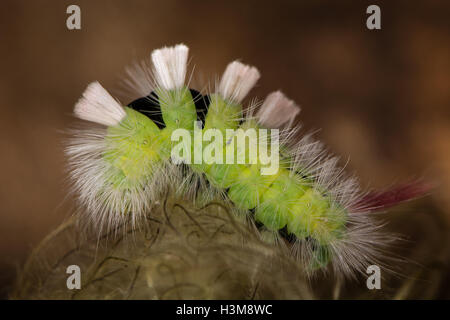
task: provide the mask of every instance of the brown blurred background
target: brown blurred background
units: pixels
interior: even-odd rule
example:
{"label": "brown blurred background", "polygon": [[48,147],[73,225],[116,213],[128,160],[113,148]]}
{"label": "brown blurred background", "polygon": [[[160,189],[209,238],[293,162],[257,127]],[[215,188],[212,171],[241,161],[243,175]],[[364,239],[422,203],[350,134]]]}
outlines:
{"label": "brown blurred background", "polygon": [[[262,74],[260,84],[252,93],[262,98],[271,91],[281,89],[302,106],[301,119],[306,130],[322,129],[316,135],[345,160],[350,159],[349,170],[356,171],[364,186],[381,187],[412,178],[424,177],[439,185],[430,197],[412,203],[393,215],[393,229],[406,232],[415,250],[421,251],[418,263],[425,264],[428,258],[443,255],[440,268],[449,269],[448,262],[448,229],[444,227],[450,220],[450,31],[449,27],[450,5],[448,1],[229,1],[109,1],[22,1],[1,1],[0,8],[0,140],[2,181],[0,189],[0,293],[3,298],[12,284],[16,270],[36,244],[74,210],[74,203],[67,193],[62,131],[74,123],[70,111],[89,81],[99,80],[107,89],[115,90],[125,66],[137,59],[147,58],[152,49],[182,42],[189,46],[192,65],[205,78],[219,75],[230,60],[238,58],[259,68]],[[382,30],[371,31],[366,28],[366,9],[369,4],[378,4],[381,8]],[[81,7],[81,30],[70,31],[66,27],[66,7],[74,3]],[[438,297],[450,297],[446,286],[450,277],[446,273],[437,279],[426,279],[426,285],[437,286]]]}

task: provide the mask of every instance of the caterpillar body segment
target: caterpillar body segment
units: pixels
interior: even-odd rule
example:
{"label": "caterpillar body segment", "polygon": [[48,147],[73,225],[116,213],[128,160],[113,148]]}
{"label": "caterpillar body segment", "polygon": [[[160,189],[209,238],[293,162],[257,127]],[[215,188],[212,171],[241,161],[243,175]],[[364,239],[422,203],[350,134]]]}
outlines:
{"label": "caterpillar body segment", "polygon": [[[161,158],[161,147],[163,143],[159,134],[160,130],[148,117],[128,107],[122,107],[124,116],[120,121],[105,128],[95,128],[77,131],[67,147],[67,153],[70,159],[71,173],[80,201],[84,204],[92,222],[100,228],[107,228],[114,227],[131,214],[133,223],[150,208],[149,199],[154,199],[155,189],[153,177],[159,174],[162,165]],[[102,124],[101,119],[92,118],[93,121]],[[102,117],[103,113],[97,116]]]}
{"label": "caterpillar body segment", "polygon": [[[160,131],[154,123],[144,115],[125,106],[126,116],[118,125],[108,127],[106,137],[105,135],[106,146],[103,158],[107,161],[120,172],[116,177],[116,181],[110,181],[117,187],[122,184],[125,187],[130,187],[145,176],[151,176],[154,165],[161,161],[160,155],[163,142],[160,138]],[[148,168],[148,170],[141,170],[142,167]]]}

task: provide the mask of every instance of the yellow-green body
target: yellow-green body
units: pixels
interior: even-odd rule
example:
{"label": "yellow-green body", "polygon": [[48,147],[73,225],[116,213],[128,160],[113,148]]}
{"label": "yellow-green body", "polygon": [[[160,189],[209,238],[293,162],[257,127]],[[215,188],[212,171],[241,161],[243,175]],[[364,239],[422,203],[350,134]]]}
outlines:
{"label": "yellow-green body", "polygon": [[[284,228],[299,239],[312,238],[317,242],[319,248],[316,255],[315,266],[322,266],[327,263],[329,256],[327,247],[333,240],[343,237],[346,220],[346,211],[328,197],[326,193],[314,187],[313,178],[307,178],[307,172],[298,173],[285,166],[280,166],[278,171],[272,175],[261,175],[262,164],[258,161],[251,164],[226,163],[218,164],[195,163],[191,158],[191,169],[200,174],[204,174],[213,186],[220,189],[227,189],[228,196],[235,205],[243,209],[254,209],[254,218],[270,230],[276,231]],[[118,171],[113,184],[122,187],[150,177],[159,163],[169,161],[174,143],[171,139],[172,133],[179,128],[186,129],[193,134],[197,116],[192,96],[186,87],[176,91],[158,92],[163,120],[167,126],[160,130],[147,116],[126,107],[127,116],[120,124],[108,128],[107,142],[108,148],[103,157]],[[255,120],[247,120],[241,124],[242,112],[241,105],[226,101],[220,95],[212,94],[203,130],[214,129],[220,130],[224,138],[221,142],[224,155],[230,153],[247,152],[247,150],[239,150],[235,143],[226,142],[227,129],[260,129]],[[193,142],[191,149],[195,148]]]}

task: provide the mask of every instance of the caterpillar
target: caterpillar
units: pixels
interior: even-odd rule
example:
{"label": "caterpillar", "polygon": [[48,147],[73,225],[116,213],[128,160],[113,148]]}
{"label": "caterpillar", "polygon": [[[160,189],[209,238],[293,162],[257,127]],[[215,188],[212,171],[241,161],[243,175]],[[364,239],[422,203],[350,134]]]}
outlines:
{"label": "caterpillar", "polygon": [[[356,177],[347,177],[338,165],[338,159],[329,155],[321,143],[306,135],[297,140],[298,127],[293,124],[301,108],[279,91],[269,94],[260,106],[254,103],[245,110],[242,102],[260,78],[259,70],[235,60],[229,64],[213,92],[205,95],[185,84],[189,49],[183,44],[154,50],[151,55],[152,68],[146,62],[130,71],[126,82],[138,92],[138,97],[126,105],[113,98],[97,81],[89,84],[74,109],[75,116],[99,126],[76,131],[67,148],[74,188],[92,223],[99,227],[113,227],[129,219],[136,223],[149,211],[167,185],[172,185],[185,192],[194,178],[223,193],[239,209],[248,211],[257,225],[278,235],[292,246],[292,252],[311,269],[323,269],[330,264],[337,274],[351,275],[379,262],[385,245],[392,239],[380,230],[382,226],[372,217],[371,212],[387,207],[386,193],[370,194],[361,191]],[[213,158],[219,155],[231,155],[234,160],[240,154],[252,158],[247,162],[201,162],[194,159],[196,148],[204,149],[201,154],[209,153]],[[410,187],[391,195],[390,205],[423,193],[423,189]],[[268,155],[274,156],[278,169],[269,174],[263,174]],[[172,138],[182,129],[192,139],[181,144]],[[173,151],[178,146],[183,155],[176,158]],[[253,137],[245,136],[249,129],[257,133]],[[233,143],[240,138],[249,143]],[[257,155],[249,156],[252,146]],[[266,135],[264,129],[276,134]],[[197,134],[203,135],[203,140],[198,140]]]}

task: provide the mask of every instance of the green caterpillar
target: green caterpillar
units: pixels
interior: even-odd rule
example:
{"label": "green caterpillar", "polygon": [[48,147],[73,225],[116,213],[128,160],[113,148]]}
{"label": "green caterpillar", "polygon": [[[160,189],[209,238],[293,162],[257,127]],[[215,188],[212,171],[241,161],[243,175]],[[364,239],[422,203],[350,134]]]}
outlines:
{"label": "green caterpillar", "polygon": [[[179,181],[172,177],[181,174],[175,168],[175,163],[184,162],[199,179],[205,177],[212,186],[227,193],[228,198],[240,209],[250,210],[255,221],[266,229],[281,236],[293,244],[293,253],[308,262],[308,267],[319,268],[327,266],[330,262],[337,272],[352,274],[354,270],[364,270],[367,265],[376,263],[385,238],[369,214],[370,210],[360,205],[362,194],[355,179],[343,178],[336,159],[327,156],[320,144],[307,135],[296,142],[292,123],[300,109],[280,92],[270,94],[254,117],[252,106],[245,115],[242,101],[260,77],[258,70],[236,61],[229,64],[215,92],[206,98],[185,86],[188,50],[183,44],[174,47],[155,50],[151,56],[154,68],[140,67],[130,81],[139,92],[139,99],[123,107],[97,82],[90,84],[75,107],[75,116],[103,126],[78,131],[67,150],[70,160],[76,190],[92,221],[100,227],[116,225],[131,215],[134,223],[147,212],[165,185]],[[195,161],[194,157],[197,147],[214,154],[247,155],[258,144],[256,156],[246,163],[213,163]],[[262,162],[262,146],[267,146],[265,152],[277,160],[278,171],[263,175],[262,170],[268,165]],[[172,139],[180,129],[189,134],[190,142],[181,143],[182,158],[175,159],[173,152],[181,141]],[[246,144],[233,143],[250,129],[258,134]],[[195,140],[198,132],[204,135],[213,132],[216,138],[206,142]],[[207,113],[203,120],[204,111],[198,109],[198,99],[206,100]],[[264,136],[259,129],[268,129],[281,134]],[[231,129],[234,133],[231,137],[227,136]]]}

